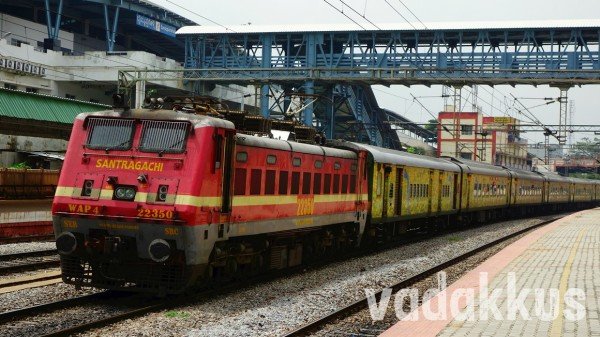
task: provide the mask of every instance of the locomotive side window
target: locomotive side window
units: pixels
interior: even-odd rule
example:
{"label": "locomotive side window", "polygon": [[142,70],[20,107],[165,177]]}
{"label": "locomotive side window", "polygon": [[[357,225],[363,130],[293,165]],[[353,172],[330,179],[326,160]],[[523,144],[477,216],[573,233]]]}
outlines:
{"label": "locomotive side window", "polygon": [[262,177],[262,170],[258,169],[252,169],[251,171],[250,192],[251,195],[258,195],[261,193],[262,181],[261,183]]}
{"label": "locomotive side window", "polygon": [[315,168],[319,168],[318,169],[322,168],[323,164],[324,163],[320,160],[316,160],[314,164]]}
{"label": "locomotive side window", "polygon": [[292,165],[293,163],[293,166],[297,167],[301,166],[301,158],[295,157],[297,158],[293,158]]}
{"label": "locomotive side window", "polygon": [[325,174],[324,178],[323,193],[324,194],[330,194],[331,192],[331,174]]}
{"label": "locomotive side window", "polygon": [[147,120],[142,122],[142,134],[140,144],[140,151],[147,152],[170,153],[183,153],[186,147],[186,142],[190,124],[187,122],[179,122],[161,121]]}
{"label": "locomotive side window", "polygon": [[282,195],[287,195],[288,191],[288,172],[286,171],[280,171],[279,180],[279,194]]}
{"label": "locomotive side window", "polygon": [[236,155],[236,161],[239,162],[246,162],[248,157],[248,156],[247,152],[237,152]]}
{"label": "locomotive side window", "polygon": [[134,121],[125,119],[95,118],[89,118],[87,121],[88,135],[86,147],[92,149],[117,150],[126,150],[130,149],[132,145],[134,125]]}
{"label": "locomotive side window", "polygon": [[334,176],[333,183],[333,193],[335,194],[339,193],[340,181],[340,176],[339,174],[335,174]]}
{"label": "locomotive side window", "polygon": [[265,195],[271,195],[275,194],[275,177],[276,171],[274,170],[267,170],[266,172],[265,187]]}
{"label": "locomotive side window", "polygon": [[321,173],[315,173],[314,178],[313,190],[313,194],[321,194]]}
{"label": "locomotive side window", "polygon": [[235,173],[234,190],[234,194],[237,195],[245,195],[246,193],[246,169],[244,168],[236,168]]}
{"label": "locomotive side window", "polygon": [[276,164],[277,158],[275,155],[267,155],[267,160],[266,158],[267,164]]}
{"label": "locomotive side window", "polygon": [[300,177],[300,173],[298,172],[293,172],[292,175],[291,190],[291,194],[297,194],[299,193]]}
{"label": "locomotive side window", "polygon": [[303,194],[310,194],[311,182],[311,173],[309,172],[305,172],[304,174],[303,172],[302,193]]}

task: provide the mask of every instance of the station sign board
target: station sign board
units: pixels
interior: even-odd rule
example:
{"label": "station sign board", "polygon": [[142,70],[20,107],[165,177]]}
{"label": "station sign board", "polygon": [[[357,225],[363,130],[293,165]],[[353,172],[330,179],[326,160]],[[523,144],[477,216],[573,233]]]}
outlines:
{"label": "station sign board", "polygon": [[491,131],[508,131],[510,127],[514,125],[516,120],[514,119],[516,118],[508,117],[493,117],[493,121],[489,122],[484,122],[483,127],[484,130]]}
{"label": "station sign board", "polygon": [[176,32],[177,28],[171,25],[166,24],[148,17],[138,14],[136,16],[136,24],[141,27],[158,32],[171,37],[176,37]]}

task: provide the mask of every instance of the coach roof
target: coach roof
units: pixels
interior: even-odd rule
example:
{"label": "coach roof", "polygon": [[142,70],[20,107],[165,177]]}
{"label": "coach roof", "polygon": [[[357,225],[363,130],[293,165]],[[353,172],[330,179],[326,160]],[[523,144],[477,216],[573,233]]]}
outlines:
{"label": "coach roof", "polygon": [[451,161],[456,163],[465,169],[468,173],[472,173],[485,175],[502,176],[507,177],[510,175],[507,169],[500,166],[496,166],[491,164],[486,163],[463,159],[461,158],[459,159],[451,157],[444,157],[443,160]]}
{"label": "coach roof", "polygon": [[347,142],[340,142],[335,145],[349,148],[360,149],[368,151],[373,157],[376,163],[391,164],[427,168],[449,171],[459,172],[460,170],[457,165],[447,161],[436,158],[426,156],[418,155],[400,151],[384,148],[359,143]]}

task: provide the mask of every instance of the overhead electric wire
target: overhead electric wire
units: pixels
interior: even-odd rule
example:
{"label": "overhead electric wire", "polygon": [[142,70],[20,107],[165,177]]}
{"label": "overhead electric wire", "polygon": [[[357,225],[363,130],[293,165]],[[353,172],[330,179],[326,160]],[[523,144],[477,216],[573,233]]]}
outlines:
{"label": "overhead electric wire", "polygon": [[392,9],[408,23],[413,29],[417,30],[417,28],[403,15],[387,0],[384,0]]}
{"label": "overhead electric wire", "polygon": [[217,22],[207,17],[197,13],[174,2],[169,0],[163,0],[177,7],[193,14],[204,19],[205,20],[210,22],[225,29],[235,33],[236,31],[233,30],[224,25]]}
{"label": "overhead electric wire", "polygon": [[360,24],[345,13],[344,14],[343,10],[340,10],[335,6],[326,0],[322,0],[326,3],[340,13],[357,25],[362,29],[364,30],[368,30]]}
{"label": "overhead electric wire", "polygon": [[355,13],[360,16],[368,22],[379,30],[381,30],[381,28],[374,23],[365,16],[364,14],[362,15],[351,6],[348,5],[345,1],[341,0],[339,0],[339,1]]}
{"label": "overhead electric wire", "polygon": [[405,4],[402,0],[398,0],[402,5],[404,7],[411,13],[413,17],[414,17],[422,24],[425,29],[429,29],[419,18],[419,17],[415,15],[409,7],[405,5]]}

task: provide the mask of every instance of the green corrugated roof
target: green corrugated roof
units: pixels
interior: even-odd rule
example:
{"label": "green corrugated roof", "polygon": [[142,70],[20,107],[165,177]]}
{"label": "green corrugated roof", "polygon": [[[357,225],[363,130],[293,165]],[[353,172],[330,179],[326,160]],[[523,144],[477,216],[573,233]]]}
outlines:
{"label": "green corrugated roof", "polygon": [[106,105],[69,99],[54,96],[37,94],[1,88],[0,89],[0,117],[7,117],[32,120],[65,123],[71,124],[76,116],[80,113],[85,112],[91,112],[109,109],[112,107]]}

